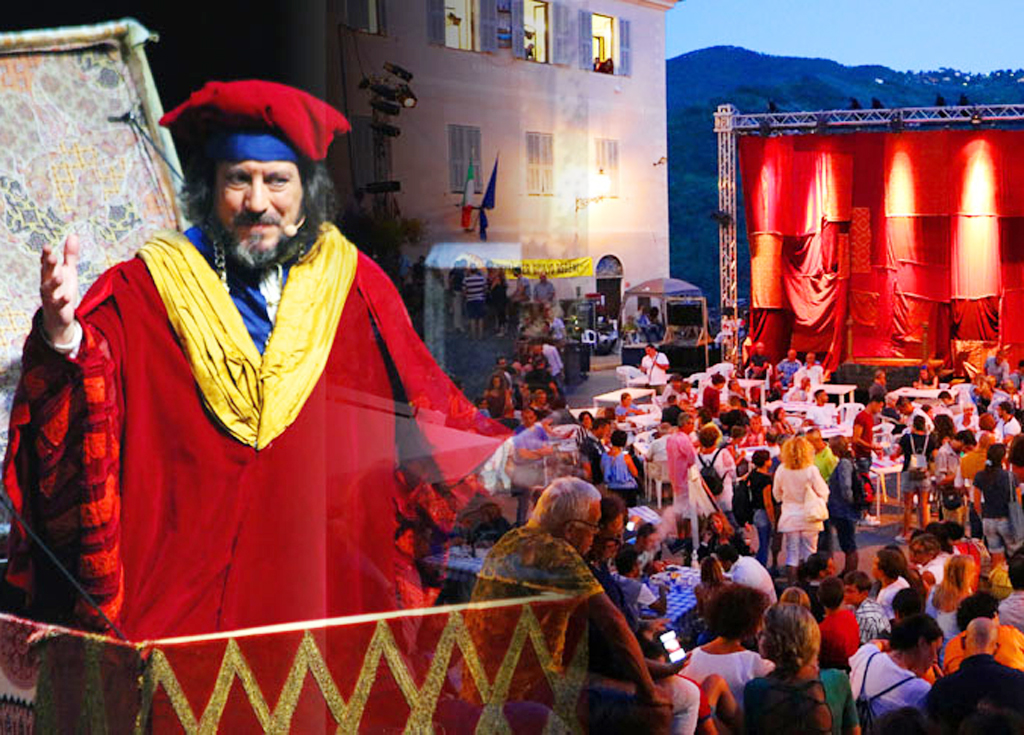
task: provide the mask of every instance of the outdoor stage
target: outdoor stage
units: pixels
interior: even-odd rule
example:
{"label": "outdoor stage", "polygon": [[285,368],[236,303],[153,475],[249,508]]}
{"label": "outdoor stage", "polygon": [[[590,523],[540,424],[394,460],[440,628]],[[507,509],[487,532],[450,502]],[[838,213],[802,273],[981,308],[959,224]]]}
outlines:
{"label": "outdoor stage", "polygon": [[[721,107],[715,123],[721,141],[728,136],[739,150],[738,170],[751,255],[751,340],[764,342],[772,358],[778,361],[789,347],[828,356],[825,365],[832,369],[845,362],[884,367],[920,365],[927,360],[958,368],[965,359],[978,366],[999,345],[1009,346],[1012,365],[1024,355],[1024,291],[1024,131],[993,128],[1018,125],[1024,114],[1022,106],[993,106],[974,108],[931,108],[740,115],[730,107]],[[720,189],[728,193],[731,172],[723,165]],[[724,247],[722,264],[724,284],[730,267]]]}

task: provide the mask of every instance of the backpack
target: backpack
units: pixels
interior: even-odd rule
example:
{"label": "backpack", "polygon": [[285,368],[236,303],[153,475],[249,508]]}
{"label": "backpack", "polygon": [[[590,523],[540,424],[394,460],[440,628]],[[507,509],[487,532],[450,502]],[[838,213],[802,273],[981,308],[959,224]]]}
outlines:
{"label": "backpack", "polygon": [[705,464],[701,454],[698,454],[698,462],[701,464],[700,475],[712,496],[717,497],[721,494],[724,488],[724,483],[714,466],[720,453],[725,449],[721,446],[714,454],[709,464]]}
{"label": "backpack", "polygon": [[874,500],[874,488],[869,473],[855,470],[852,483],[853,499],[853,504],[854,509],[860,511],[869,509]]}
{"label": "backpack", "polygon": [[918,452],[915,439],[919,435],[908,434],[911,453],[910,460],[908,464],[909,473],[912,480],[918,481],[922,481],[927,478],[928,472],[928,460],[927,455],[931,439],[930,435],[924,435],[921,450]]}
{"label": "backpack", "polygon": [[742,526],[752,522],[753,516],[750,488],[747,478],[745,478],[734,485],[733,510],[734,516],[738,524]]}
{"label": "backpack", "polygon": [[875,716],[872,709],[874,702],[882,696],[892,691],[906,683],[916,678],[912,673],[906,678],[899,681],[874,695],[869,697],[865,696],[866,681],[870,664],[874,657],[881,654],[880,651],[870,656],[866,665],[860,693],[857,698],[856,705],[858,717],[863,734],[868,735],[872,732],[875,720]]}

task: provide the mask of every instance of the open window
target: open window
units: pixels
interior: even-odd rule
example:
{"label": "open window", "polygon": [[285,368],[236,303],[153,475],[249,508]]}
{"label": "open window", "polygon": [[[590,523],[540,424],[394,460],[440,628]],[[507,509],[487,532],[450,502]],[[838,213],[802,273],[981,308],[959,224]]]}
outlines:
{"label": "open window", "polygon": [[614,51],[614,21],[613,17],[592,13],[591,18],[592,57],[594,71],[602,73],[613,74],[615,70]]}
{"label": "open window", "polygon": [[444,22],[445,26],[444,45],[450,48],[465,50],[474,50],[474,43],[475,5],[474,0],[444,0]]}
{"label": "open window", "polygon": [[549,49],[550,7],[549,3],[538,0],[524,0],[524,56],[528,60],[544,63],[549,63]]}

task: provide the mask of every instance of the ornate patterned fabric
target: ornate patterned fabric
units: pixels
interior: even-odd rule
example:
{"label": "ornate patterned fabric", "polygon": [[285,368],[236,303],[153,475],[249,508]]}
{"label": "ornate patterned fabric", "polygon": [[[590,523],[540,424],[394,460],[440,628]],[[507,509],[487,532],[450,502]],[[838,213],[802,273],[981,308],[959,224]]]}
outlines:
{"label": "ornate patterned fabric", "polygon": [[108,267],[132,256],[150,232],[178,226],[164,167],[151,146],[128,123],[110,120],[147,107],[152,113],[154,96],[141,81],[146,63],[141,54],[131,57],[128,33],[147,33],[139,25],[123,23],[74,31],[0,35],[0,291],[4,294],[0,308],[0,447],[6,446],[11,400],[18,379],[21,350],[39,300],[38,288],[39,256],[42,245],[59,246],[70,232],[78,234],[82,246],[79,272],[82,292]]}

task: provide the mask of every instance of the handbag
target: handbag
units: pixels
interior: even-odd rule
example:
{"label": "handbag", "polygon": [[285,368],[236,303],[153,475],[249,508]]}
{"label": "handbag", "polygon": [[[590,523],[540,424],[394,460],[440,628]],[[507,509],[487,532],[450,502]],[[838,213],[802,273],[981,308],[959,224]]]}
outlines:
{"label": "handbag", "polygon": [[805,495],[803,503],[803,508],[806,519],[811,522],[824,522],[829,518],[829,514],[826,500],[813,491],[812,487],[809,482],[805,490]]}

